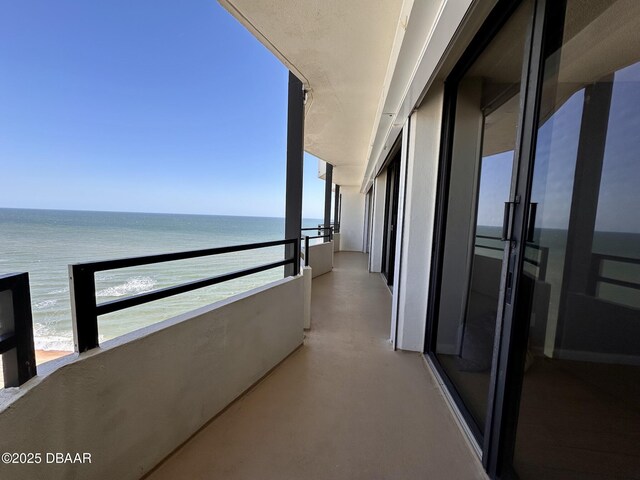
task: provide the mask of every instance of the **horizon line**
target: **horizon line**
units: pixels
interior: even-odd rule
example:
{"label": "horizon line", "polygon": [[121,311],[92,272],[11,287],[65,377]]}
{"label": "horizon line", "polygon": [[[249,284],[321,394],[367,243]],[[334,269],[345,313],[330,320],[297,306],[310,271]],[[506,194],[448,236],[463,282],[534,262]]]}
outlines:
{"label": "horizon line", "polygon": [[[253,215],[231,214],[197,213],[167,212],[152,212],[132,211],[110,210],[77,209],[59,208],[45,208],[23,207],[8,207],[0,206],[0,210],[21,210],[44,211],[80,212],[93,213],[115,213],[134,214],[157,215],[174,215],[197,216],[213,216],[234,217],[257,218],[265,218],[280,219],[284,220],[285,216],[269,216]],[[303,217],[303,219],[316,220],[324,220],[320,217]]]}

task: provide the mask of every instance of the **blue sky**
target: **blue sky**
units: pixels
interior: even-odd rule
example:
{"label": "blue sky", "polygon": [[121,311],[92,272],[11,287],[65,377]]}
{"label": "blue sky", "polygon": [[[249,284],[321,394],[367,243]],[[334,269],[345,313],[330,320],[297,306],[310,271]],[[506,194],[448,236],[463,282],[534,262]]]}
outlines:
{"label": "blue sky", "polygon": [[[285,67],[215,1],[119,0],[88,2],[73,0],[1,0],[0,31],[0,207],[8,207],[278,216],[284,216],[287,85],[288,73]],[[317,178],[316,159],[310,156],[305,159],[304,216],[321,218],[324,182]]]}
{"label": "blue sky", "polygon": [[[638,211],[638,179],[640,172],[638,153],[640,149],[640,116],[637,109],[640,102],[640,61],[615,73],[599,193],[595,228],[600,231],[640,233],[640,215]],[[539,127],[532,190],[532,202],[538,203],[537,226],[545,228],[566,229],[569,223],[579,139],[581,132],[584,97],[584,89],[580,89],[560,105],[553,115]],[[502,224],[504,203],[509,199],[513,154],[512,150],[483,158],[478,220],[479,225],[498,226]]]}

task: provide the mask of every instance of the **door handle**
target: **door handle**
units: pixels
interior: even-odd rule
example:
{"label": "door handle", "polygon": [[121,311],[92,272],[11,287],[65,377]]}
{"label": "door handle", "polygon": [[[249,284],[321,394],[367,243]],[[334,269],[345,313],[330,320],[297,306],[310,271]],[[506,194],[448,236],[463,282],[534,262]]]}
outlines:
{"label": "door handle", "polygon": [[519,203],[520,197],[516,195],[514,201],[504,202],[504,211],[501,241],[511,241],[512,239],[513,213],[514,215],[515,205]]}
{"label": "door handle", "polygon": [[534,233],[537,211],[538,202],[533,202],[529,204],[529,213],[527,225],[527,235],[526,242],[534,242]]}
{"label": "door handle", "polygon": [[512,213],[514,202],[504,202],[503,224],[502,228],[501,241],[511,241],[511,221]]}

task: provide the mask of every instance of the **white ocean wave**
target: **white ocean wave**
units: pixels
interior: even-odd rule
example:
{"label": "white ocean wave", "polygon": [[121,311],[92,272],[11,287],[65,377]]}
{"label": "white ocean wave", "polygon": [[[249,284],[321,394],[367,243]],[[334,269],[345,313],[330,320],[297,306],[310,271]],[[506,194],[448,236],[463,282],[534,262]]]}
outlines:
{"label": "white ocean wave", "polygon": [[34,342],[36,350],[63,351],[74,351],[74,343],[72,333],[62,334],[52,332],[48,326],[35,322],[34,325]]}
{"label": "white ocean wave", "polygon": [[50,292],[47,293],[50,295],[57,295],[69,293],[69,288],[67,287],[63,287],[65,288],[50,291]]}
{"label": "white ocean wave", "polygon": [[149,276],[137,276],[128,279],[125,283],[111,287],[106,288],[97,292],[96,297],[118,297],[132,295],[147,292],[153,289],[157,282]]}
{"label": "white ocean wave", "polygon": [[49,300],[45,300],[35,303],[34,305],[34,309],[39,310],[47,309],[56,305],[58,301],[55,299],[47,299]]}

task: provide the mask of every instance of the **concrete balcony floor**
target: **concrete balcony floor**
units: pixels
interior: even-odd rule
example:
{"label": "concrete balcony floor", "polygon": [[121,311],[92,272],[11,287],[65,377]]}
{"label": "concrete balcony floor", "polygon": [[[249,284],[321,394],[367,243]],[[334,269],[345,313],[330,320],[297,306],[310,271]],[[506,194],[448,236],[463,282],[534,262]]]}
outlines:
{"label": "concrete balcony floor", "polygon": [[306,334],[305,345],[288,358],[267,377],[217,417],[146,477],[153,480],[188,478],[193,479],[401,479],[418,478],[460,480],[486,478],[479,461],[461,433],[434,379],[419,353],[393,352],[388,340],[390,327],[391,296],[379,274],[367,273],[367,255],[340,251],[336,254],[334,271],[313,280],[312,329]]}

